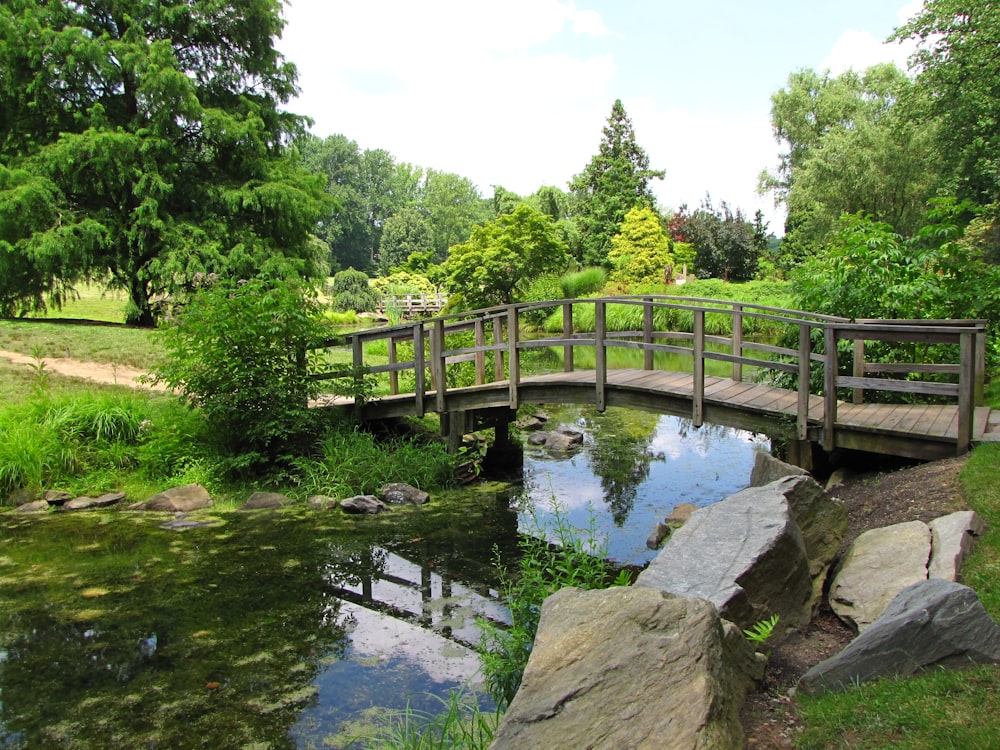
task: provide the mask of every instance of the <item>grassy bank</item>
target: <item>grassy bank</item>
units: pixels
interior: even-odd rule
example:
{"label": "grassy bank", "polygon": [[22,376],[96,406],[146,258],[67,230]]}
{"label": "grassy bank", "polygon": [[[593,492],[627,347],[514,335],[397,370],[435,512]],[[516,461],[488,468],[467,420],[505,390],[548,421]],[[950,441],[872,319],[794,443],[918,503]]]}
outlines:
{"label": "grassy bank", "polygon": [[[798,699],[799,714],[806,728],[796,744],[804,750],[843,748],[874,750],[886,747],[935,750],[965,750],[997,747],[1000,734],[1000,667],[982,666],[963,671],[937,670],[912,678],[879,680],[842,693],[813,698],[804,696]],[[964,583],[975,589],[988,613],[996,620],[1000,620],[1000,470],[1000,444],[986,444],[975,449],[962,471],[961,478],[969,505],[981,515],[989,527],[962,571]]]}

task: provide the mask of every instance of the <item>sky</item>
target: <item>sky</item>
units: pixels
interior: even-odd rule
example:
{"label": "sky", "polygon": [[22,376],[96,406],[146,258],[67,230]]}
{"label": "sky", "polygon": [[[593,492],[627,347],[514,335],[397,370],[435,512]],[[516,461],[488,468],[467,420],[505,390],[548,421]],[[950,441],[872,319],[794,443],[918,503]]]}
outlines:
{"label": "sky", "polygon": [[685,0],[286,0],[286,26],[277,47],[298,69],[301,94],[285,108],[313,119],[312,132],[320,138],[342,133],[365,149],[386,149],[399,161],[468,177],[487,198],[497,185],[526,196],[545,184],[563,188],[596,154],[614,100],[621,99],[653,167],[667,173],[651,185],[662,209],[697,208],[709,194],[716,208],[722,200],[750,217],[760,208],[775,234],[783,234],[783,211],[756,191],[760,171],[777,167],[779,148],[770,126],[770,96],[786,85],[789,74],[807,68],[838,74],[850,68],[860,71],[877,62],[892,61],[905,69],[910,47],[883,41],[920,8],[921,0],[716,0],[710,3]]}

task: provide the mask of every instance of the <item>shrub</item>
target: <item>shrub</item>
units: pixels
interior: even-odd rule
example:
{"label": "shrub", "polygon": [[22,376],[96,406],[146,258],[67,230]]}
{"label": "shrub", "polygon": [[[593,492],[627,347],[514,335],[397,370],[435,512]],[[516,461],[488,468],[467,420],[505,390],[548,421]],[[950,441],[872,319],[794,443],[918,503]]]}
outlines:
{"label": "shrub", "polygon": [[348,269],[335,274],[333,284],[333,297],[331,305],[334,310],[341,311],[354,310],[360,312],[374,310],[377,304],[377,296],[370,286],[368,277],[364,272]]}
{"label": "shrub", "polygon": [[258,279],[239,283],[221,282],[196,294],[174,324],[163,332],[169,360],[155,371],[155,380],[167,383],[204,414],[233,470],[253,470],[303,446],[310,437],[311,418],[308,401],[319,393],[319,382],[310,378],[305,352],[317,345],[323,336],[315,293],[289,282]]}

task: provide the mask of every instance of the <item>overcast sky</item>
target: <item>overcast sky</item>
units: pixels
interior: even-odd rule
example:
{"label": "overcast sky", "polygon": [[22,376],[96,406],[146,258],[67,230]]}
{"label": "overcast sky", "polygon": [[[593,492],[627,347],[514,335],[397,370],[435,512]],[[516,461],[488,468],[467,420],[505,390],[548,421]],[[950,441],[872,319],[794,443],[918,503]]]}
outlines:
{"label": "overcast sky", "polygon": [[313,132],[320,137],[341,133],[366,148],[386,148],[397,160],[469,177],[487,197],[495,184],[525,195],[544,185],[565,186],[595,155],[614,99],[621,98],[654,168],[666,169],[666,179],[652,183],[662,208],[697,207],[708,192],[716,204],[723,200],[752,216],[757,207],[764,211],[774,232],[781,235],[783,219],[770,198],[756,195],[757,174],[776,165],[778,148],[770,129],[770,95],[786,84],[789,74],[800,69],[861,70],[876,62],[892,60],[904,68],[908,50],[882,41],[920,7],[920,0],[717,0],[713,2],[657,0],[286,0],[286,27],[278,48],[298,66],[301,95],[287,107],[314,120]]}

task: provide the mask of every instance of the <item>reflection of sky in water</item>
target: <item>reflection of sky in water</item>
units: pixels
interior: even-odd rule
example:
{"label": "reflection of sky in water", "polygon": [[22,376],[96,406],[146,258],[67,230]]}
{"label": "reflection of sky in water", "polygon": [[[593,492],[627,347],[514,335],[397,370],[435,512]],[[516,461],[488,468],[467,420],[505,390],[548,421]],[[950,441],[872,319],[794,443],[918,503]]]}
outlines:
{"label": "reflection of sky in water", "polygon": [[[539,450],[525,452],[525,486],[544,526],[545,508],[553,496],[568,513],[569,522],[576,528],[588,528],[590,508],[594,508],[597,531],[608,536],[610,558],[624,563],[644,564],[656,555],[644,544],[655,526],[679,503],[690,503],[699,507],[711,504],[748,486],[755,450],[768,449],[768,438],[744,431],[710,425],[697,429],[690,427],[690,421],[662,414],[658,420],[647,451],[652,457],[648,477],[637,486],[634,504],[621,527],[615,526],[600,480],[591,470],[591,455],[595,441],[587,434],[583,448],[568,458],[557,459]],[[552,420],[546,429],[554,429],[560,424],[586,432],[572,416],[556,409],[551,412]],[[530,521],[522,512],[521,529],[530,528]]]}
{"label": "reflection of sky in water", "polygon": [[[386,552],[383,565],[369,583],[342,586],[341,591],[360,597],[370,597],[376,607],[392,610],[396,617],[345,599],[340,607],[338,619],[346,628],[350,645],[342,659],[329,657],[313,683],[317,699],[302,712],[292,731],[299,747],[324,747],[326,740],[342,731],[344,722],[361,720],[364,711],[373,707],[401,710],[409,707],[440,714],[443,705],[433,695],[444,695],[450,689],[465,685],[477,694],[483,709],[492,710],[493,706],[483,686],[478,656],[464,644],[478,644],[479,630],[474,621],[477,615],[509,622],[509,614],[494,598],[498,593],[490,590],[485,597],[470,587],[422,567],[394,553]],[[339,737],[334,745],[340,747],[343,737]]]}

